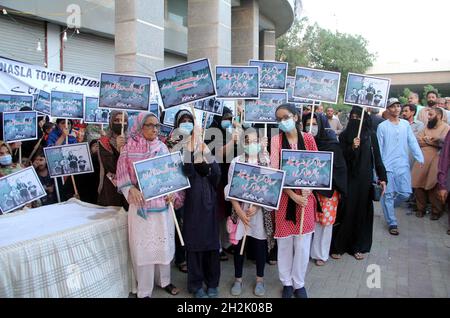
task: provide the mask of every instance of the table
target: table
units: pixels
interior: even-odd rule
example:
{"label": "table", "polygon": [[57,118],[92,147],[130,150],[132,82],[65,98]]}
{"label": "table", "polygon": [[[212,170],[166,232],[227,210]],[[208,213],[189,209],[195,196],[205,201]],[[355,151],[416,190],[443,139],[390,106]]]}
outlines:
{"label": "table", "polygon": [[127,212],[117,207],[101,207],[72,199],[67,202],[13,213],[0,216],[0,298],[12,297],[17,298],[45,298],[124,297],[128,297],[130,291],[135,288],[128,242]]}

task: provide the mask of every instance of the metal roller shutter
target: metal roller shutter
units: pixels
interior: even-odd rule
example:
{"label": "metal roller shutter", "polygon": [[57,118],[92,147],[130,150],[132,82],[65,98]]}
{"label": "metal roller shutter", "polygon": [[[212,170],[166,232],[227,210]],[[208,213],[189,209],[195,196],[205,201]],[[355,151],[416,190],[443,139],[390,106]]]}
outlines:
{"label": "metal roller shutter", "polygon": [[67,42],[64,42],[63,67],[64,71],[76,73],[95,78],[99,78],[99,74],[102,72],[114,72],[114,40],[90,34],[73,34],[72,32],[68,33],[68,38]]}
{"label": "metal roller shutter", "polygon": [[[20,17],[0,14],[0,56],[36,65],[44,66],[45,60],[45,22],[34,20]],[[42,51],[40,53],[36,50],[38,41],[40,38]]]}

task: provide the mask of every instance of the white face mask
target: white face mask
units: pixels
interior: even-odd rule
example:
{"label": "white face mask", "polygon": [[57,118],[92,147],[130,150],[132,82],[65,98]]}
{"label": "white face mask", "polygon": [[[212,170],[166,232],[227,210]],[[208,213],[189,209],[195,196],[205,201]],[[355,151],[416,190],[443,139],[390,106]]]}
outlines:
{"label": "white face mask", "polygon": [[312,125],[312,129],[310,125],[309,124],[306,128],[306,131],[311,134],[315,137],[318,135],[318,126],[316,125]]}

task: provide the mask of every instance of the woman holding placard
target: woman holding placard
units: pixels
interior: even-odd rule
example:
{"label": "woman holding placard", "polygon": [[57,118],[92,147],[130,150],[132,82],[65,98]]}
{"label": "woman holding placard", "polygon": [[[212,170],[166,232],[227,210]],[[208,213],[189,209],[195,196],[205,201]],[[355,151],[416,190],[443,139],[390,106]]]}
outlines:
{"label": "woman holding placard", "polygon": [[[231,289],[232,296],[239,296],[242,291],[242,277],[244,261],[244,256],[240,252],[244,240],[244,236],[247,236],[248,247],[252,248],[255,256],[257,273],[254,294],[261,297],[265,295],[264,276],[264,271],[267,253],[274,247],[273,232],[273,225],[271,211],[254,205],[231,200],[233,208],[231,219],[234,224],[237,224],[235,233],[230,233],[230,241],[235,244],[234,257],[235,277],[235,281]],[[245,131],[244,138],[244,154],[233,159],[230,165],[228,176],[229,183],[224,190],[226,194],[230,185],[235,164],[238,162],[243,162],[260,166],[269,166],[270,161],[267,149],[267,141],[265,137],[262,141],[258,139],[258,130],[250,128]]]}
{"label": "woman holding placard", "polygon": [[318,204],[315,229],[311,249],[311,257],[315,262],[317,266],[323,266],[328,259],[332,237],[333,225],[335,224],[339,201],[347,196],[347,165],[335,133],[331,128],[325,115],[316,113],[313,116],[312,126],[311,123],[311,115],[303,116],[303,130],[310,133],[314,136],[319,151],[333,152],[334,156],[333,165],[333,171],[332,190],[319,190],[315,191]]}
{"label": "woman holding placard", "polygon": [[333,235],[331,251],[332,253],[331,257],[335,259],[340,259],[342,254],[347,253],[354,256],[358,260],[364,259],[363,254],[370,252],[372,241],[374,211],[372,197],[372,184],[374,179],[373,170],[375,169],[379,180],[385,186],[387,179],[386,171],[381,158],[377,137],[371,126],[371,120],[369,116],[364,116],[360,137],[358,139],[358,133],[361,121],[362,111],[362,107],[353,107],[350,115],[350,119],[346,129],[340,134],[339,139],[347,165],[348,195],[343,204],[342,213],[338,213],[336,224],[333,230]]}
{"label": "woman holding placard", "polygon": [[[121,150],[126,142],[126,133],[128,130],[128,116],[126,112],[114,110],[110,113],[109,125],[106,134],[99,139],[98,146],[98,155],[100,167],[100,183],[98,189],[98,204],[104,206],[121,206],[128,210],[128,204],[123,195],[117,191],[117,180],[116,176],[117,164]],[[122,122],[124,122],[124,136],[121,135],[122,129]]]}
{"label": "woman holding placard", "polygon": [[[275,212],[275,233],[274,237],[277,239],[278,251],[278,266],[280,279],[284,287],[282,295],[283,298],[290,298],[294,295],[297,298],[307,298],[307,294],[305,288],[305,277],[309,260],[311,241],[315,226],[316,199],[310,190],[297,190],[285,189],[282,195],[279,210]],[[281,104],[276,111],[276,115],[281,133],[271,138],[271,154],[270,161],[273,168],[280,169],[281,149],[304,150],[317,151],[316,143],[313,136],[307,133],[302,133],[300,117],[294,104]],[[300,228],[302,223],[303,229]]]}
{"label": "woman holding placard", "polygon": [[182,205],[183,193],[179,192],[171,196],[162,197],[145,202],[142,192],[137,188],[139,188],[133,164],[135,162],[163,155],[170,154],[167,148],[158,138],[160,124],[158,119],[153,113],[143,112],[137,118],[127,143],[122,149],[117,166],[117,182],[118,190],[123,193],[130,205],[128,215],[129,241],[132,261],[138,284],[138,298],[151,298],[155,277],[161,286],[175,295],[180,291],[170,283],[170,264],[173,258],[175,249],[174,222],[168,207],[169,202],[174,200],[175,207]]}
{"label": "woman holding placard", "polygon": [[[200,128],[194,126],[194,116],[187,110],[181,110],[176,114],[174,135],[181,135],[181,142],[184,160],[183,171],[192,186],[186,190],[183,219],[183,235],[186,247],[188,291],[193,294],[195,298],[218,298],[218,287],[220,279],[220,264],[219,251],[220,247],[219,236],[219,220],[217,212],[217,188],[221,175],[219,166],[202,140],[203,135]],[[205,283],[207,290],[202,289]]]}

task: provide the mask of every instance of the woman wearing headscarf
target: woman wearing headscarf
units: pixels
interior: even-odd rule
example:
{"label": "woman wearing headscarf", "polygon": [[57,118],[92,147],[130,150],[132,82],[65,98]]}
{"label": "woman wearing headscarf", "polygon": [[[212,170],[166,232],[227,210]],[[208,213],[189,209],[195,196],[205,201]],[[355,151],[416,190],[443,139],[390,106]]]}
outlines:
{"label": "woman wearing headscarf", "polygon": [[331,243],[333,226],[335,223],[339,202],[347,196],[347,166],[338,140],[335,133],[330,126],[327,117],[323,114],[315,113],[311,124],[311,115],[303,116],[303,130],[310,133],[314,136],[319,151],[333,152],[334,156],[332,176],[332,190],[319,190],[314,192],[316,196],[318,204],[315,221],[316,221],[314,234],[311,249],[311,257],[318,266],[323,266],[328,259]]}
{"label": "woman wearing headscarf", "polygon": [[98,204],[104,206],[121,206],[128,210],[128,203],[122,194],[117,191],[117,182],[116,175],[117,163],[122,149],[126,142],[126,133],[128,130],[128,116],[125,111],[124,126],[124,136],[121,135],[122,127],[122,111],[113,110],[110,115],[109,124],[106,134],[99,139],[98,146],[98,154],[100,169],[100,182],[98,188]]}
{"label": "woman wearing headscarf", "polygon": [[170,264],[173,258],[175,249],[174,225],[173,218],[169,213],[168,202],[172,199],[176,208],[182,205],[183,192],[176,193],[172,196],[168,196],[146,201],[140,191],[133,164],[135,162],[169,154],[167,147],[157,138],[160,125],[158,118],[153,113],[143,112],[137,118],[126,145],[123,146],[117,165],[117,183],[118,189],[125,197],[130,205],[128,215],[129,242],[132,261],[138,285],[138,298],[151,297],[154,285],[154,279],[158,280],[158,284],[172,294],[177,294],[178,290],[170,282]]}
{"label": "woman wearing headscarf", "polygon": [[371,121],[368,115],[364,117],[360,138],[357,138],[359,128],[361,120],[362,111],[362,107],[353,107],[350,115],[350,119],[347,127],[339,136],[340,143],[347,166],[347,187],[348,194],[339,212],[333,232],[331,252],[334,259],[339,259],[344,252],[354,256],[358,261],[364,258],[363,254],[370,252],[372,243],[373,225],[373,218],[374,214],[372,196],[373,194],[372,183],[374,179],[373,171],[374,167],[379,180],[385,187],[387,180],[386,171],[381,158],[377,137],[371,126]]}
{"label": "woman wearing headscarf", "polygon": [[[275,236],[278,246],[278,262],[279,276],[283,286],[282,298],[291,298],[293,295],[297,298],[307,298],[307,293],[305,287],[305,278],[310,255],[311,240],[315,225],[316,200],[313,194],[310,190],[298,190],[284,189],[282,195],[278,211],[275,212]],[[317,151],[316,143],[313,136],[307,133],[303,133],[301,129],[301,120],[295,105],[290,103],[286,103],[279,106],[276,111],[276,115],[281,133],[271,138],[271,153],[270,160],[272,168],[279,169],[281,160],[281,151],[284,149]],[[303,230],[300,229],[302,211],[304,208],[303,223]]]}
{"label": "woman wearing headscarf", "polygon": [[[194,118],[188,110],[180,110],[175,117],[176,134],[182,141],[184,162],[183,171],[189,179],[191,187],[185,191],[185,199],[183,219],[183,235],[185,242],[187,261],[188,291],[198,298],[214,298],[218,296],[218,288],[220,277],[220,264],[219,251],[220,247],[219,236],[219,221],[217,213],[217,188],[221,175],[219,166],[215,161],[202,139],[202,131],[194,126]],[[203,287],[203,283],[207,288],[206,293]]]}
{"label": "woman wearing headscarf", "polygon": [[2,141],[0,141],[0,178],[19,171],[25,168],[24,167],[23,165],[19,163],[13,163],[12,155],[12,151],[10,145]]}

